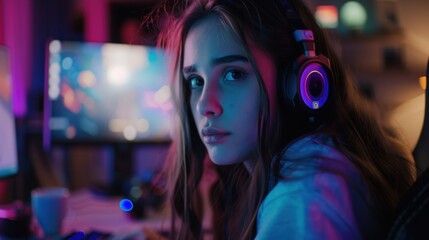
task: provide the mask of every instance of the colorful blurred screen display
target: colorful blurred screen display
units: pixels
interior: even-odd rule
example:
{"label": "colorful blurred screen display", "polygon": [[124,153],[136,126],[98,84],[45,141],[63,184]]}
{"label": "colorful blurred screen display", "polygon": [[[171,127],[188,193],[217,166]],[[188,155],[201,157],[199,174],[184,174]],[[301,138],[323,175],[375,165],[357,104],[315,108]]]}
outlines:
{"label": "colorful blurred screen display", "polygon": [[54,40],[49,45],[47,96],[47,108],[45,119],[45,144],[60,142],[167,142],[171,140],[172,112],[172,106],[168,81],[169,74],[167,70],[165,56],[162,50],[154,47],[135,45],[103,43],[65,42]]}
{"label": "colorful blurred screen display", "polygon": [[6,177],[17,173],[18,169],[17,144],[15,123],[12,106],[12,82],[10,72],[9,57],[8,52],[6,47],[0,45],[0,132],[1,136],[0,151],[0,178]]}

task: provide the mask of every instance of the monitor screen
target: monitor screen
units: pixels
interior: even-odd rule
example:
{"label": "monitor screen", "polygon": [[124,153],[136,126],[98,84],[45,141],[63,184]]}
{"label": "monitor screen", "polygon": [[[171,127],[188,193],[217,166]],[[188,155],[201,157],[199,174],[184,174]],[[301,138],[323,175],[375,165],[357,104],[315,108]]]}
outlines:
{"label": "monitor screen", "polygon": [[44,135],[45,147],[53,143],[77,143],[144,142],[169,142],[171,138],[172,110],[168,80],[169,75],[167,70],[164,52],[158,48],[138,45],[104,43],[64,42],[54,40],[49,43],[48,48],[47,80],[45,114],[45,124]]}
{"label": "monitor screen", "polygon": [[17,173],[18,169],[17,144],[16,136],[15,121],[12,108],[12,81],[11,79],[8,52],[6,47],[0,45],[0,131],[1,135],[0,154],[0,179]]}

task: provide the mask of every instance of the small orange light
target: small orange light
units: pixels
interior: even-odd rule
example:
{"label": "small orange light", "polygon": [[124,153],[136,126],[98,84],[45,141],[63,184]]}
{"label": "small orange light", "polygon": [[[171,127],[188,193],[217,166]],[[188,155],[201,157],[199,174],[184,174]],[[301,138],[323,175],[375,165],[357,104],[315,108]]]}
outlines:
{"label": "small orange light", "polygon": [[325,28],[336,28],[338,25],[338,11],[336,7],[332,5],[322,5],[317,7],[315,14],[315,16],[320,25]]}
{"label": "small orange light", "polygon": [[427,78],[424,76],[423,76],[419,78],[419,82],[420,86],[423,90],[425,90],[427,86]]}

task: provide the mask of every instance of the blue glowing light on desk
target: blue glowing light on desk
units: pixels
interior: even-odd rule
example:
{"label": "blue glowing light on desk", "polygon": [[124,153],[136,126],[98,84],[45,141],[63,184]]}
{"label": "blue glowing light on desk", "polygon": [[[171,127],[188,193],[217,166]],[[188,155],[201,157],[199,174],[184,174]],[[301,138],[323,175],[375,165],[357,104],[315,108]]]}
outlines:
{"label": "blue glowing light on desk", "polygon": [[122,210],[128,212],[132,210],[133,208],[133,203],[128,199],[122,199],[119,204],[121,209]]}

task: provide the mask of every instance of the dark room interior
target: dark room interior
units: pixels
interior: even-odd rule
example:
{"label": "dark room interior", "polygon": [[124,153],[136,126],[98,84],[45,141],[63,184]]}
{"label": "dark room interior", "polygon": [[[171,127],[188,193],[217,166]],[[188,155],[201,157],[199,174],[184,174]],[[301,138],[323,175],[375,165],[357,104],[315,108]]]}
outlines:
{"label": "dark room interior", "polygon": [[[149,0],[0,0],[0,108],[0,146],[0,192],[0,219],[10,208],[29,209],[32,190],[41,187],[63,187],[70,192],[69,209],[63,223],[62,234],[65,236],[76,232],[115,233],[131,236],[143,226],[149,226],[162,232],[167,231],[169,209],[164,207],[165,193],[157,187],[165,183],[158,178],[164,167],[173,134],[174,117],[168,84],[168,74],[164,54],[155,46],[159,30],[143,23],[159,1]],[[332,42],[336,52],[363,94],[377,105],[379,118],[394,126],[411,152],[429,148],[421,138],[429,133],[424,133],[425,110],[429,45],[428,16],[429,0],[304,0]],[[27,236],[25,227],[14,232],[4,229],[5,220],[0,220],[0,234],[18,237]],[[429,156],[419,152],[417,164],[423,172],[429,164]],[[134,209],[126,211],[128,199],[133,199]],[[9,169],[2,170],[5,161],[12,162]],[[29,226],[28,220],[22,226]]]}

